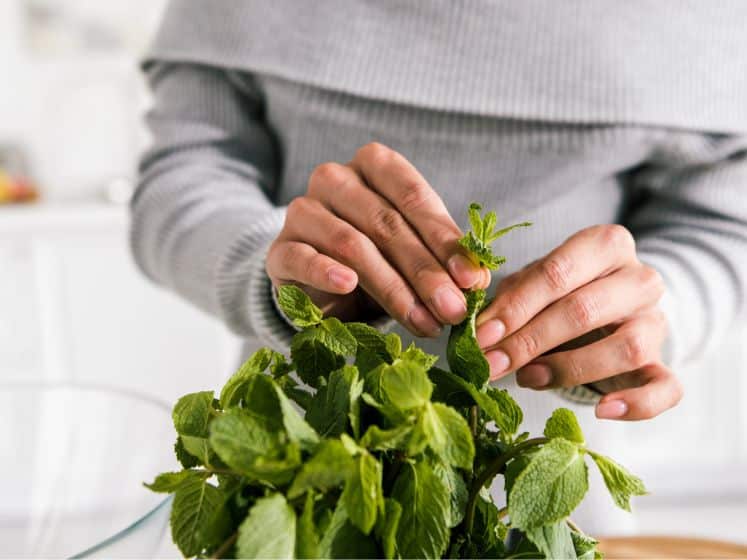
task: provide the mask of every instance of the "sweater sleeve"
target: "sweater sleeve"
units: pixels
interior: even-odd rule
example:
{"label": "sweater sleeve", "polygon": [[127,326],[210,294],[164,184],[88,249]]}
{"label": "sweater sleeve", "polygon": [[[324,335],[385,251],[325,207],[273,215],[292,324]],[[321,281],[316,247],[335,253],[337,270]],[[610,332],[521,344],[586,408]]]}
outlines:
{"label": "sweater sleeve", "polygon": [[670,333],[666,348],[666,362],[675,367],[703,356],[735,325],[736,319],[744,314],[747,281],[747,137],[738,136],[674,133],[654,154],[650,161],[632,176],[631,185],[638,203],[633,206],[626,223],[636,238],[639,258],[659,271],[667,286],[667,292],[660,304],[669,322]]}
{"label": "sweater sleeve", "polygon": [[269,281],[264,271],[264,258],[268,247],[282,227],[286,209],[273,205],[272,199],[278,175],[279,161],[275,140],[263,117],[262,99],[250,80],[213,67],[189,64],[155,63],[147,67],[147,77],[154,95],[154,104],[146,119],[154,142],[141,160],[139,184],[131,205],[132,221],[130,236],[131,246],[137,264],[152,280],[176,292],[203,310],[219,318],[240,336],[256,336],[265,343],[277,347],[288,327],[278,315],[272,302]]}

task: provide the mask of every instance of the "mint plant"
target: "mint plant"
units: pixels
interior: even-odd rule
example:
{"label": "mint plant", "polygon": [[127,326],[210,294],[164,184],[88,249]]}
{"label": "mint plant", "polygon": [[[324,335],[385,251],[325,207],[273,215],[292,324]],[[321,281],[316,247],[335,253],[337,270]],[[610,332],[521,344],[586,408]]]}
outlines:
{"label": "mint plant", "polygon": [[[581,428],[571,410],[560,408],[548,418],[542,437],[520,432],[523,412],[507,391],[488,386],[489,367],[475,340],[475,317],[487,303],[484,290],[467,291],[468,317],[451,330],[446,353],[448,370],[435,366],[438,359],[411,344],[404,350],[399,335],[382,333],[364,323],[344,323],[324,315],[298,287],[284,285],[279,292],[279,305],[299,329],[292,342],[289,358],[266,347],[259,350],[228,380],[217,397],[211,390],[185,395],[174,405],[175,453],[184,470],[160,474],[147,488],[174,495],[170,523],[173,540],[186,557],[297,558],[600,558],[595,542],[568,519],[588,491],[587,457],[598,467],[617,506],[629,510],[631,497],[646,493],[642,482],[614,461],[587,449]],[[480,214],[480,205],[470,205],[471,231],[460,241],[475,261],[494,269],[506,260],[492,253],[491,242],[521,224],[495,231],[495,213]],[[496,477],[502,477],[507,506],[499,508],[489,491]]]}

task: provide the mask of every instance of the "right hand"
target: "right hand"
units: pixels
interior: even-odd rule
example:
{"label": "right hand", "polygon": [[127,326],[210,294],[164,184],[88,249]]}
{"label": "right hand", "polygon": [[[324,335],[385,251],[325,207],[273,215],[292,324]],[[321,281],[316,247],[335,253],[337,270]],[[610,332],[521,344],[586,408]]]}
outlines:
{"label": "right hand", "polygon": [[359,149],[351,162],[345,165],[330,162],[318,166],[311,175],[306,195],[298,197],[289,204],[284,227],[271,246],[266,261],[266,270],[275,286],[290,283],[300,285],[325,313],[346,320],[367,320],[383,312],[394,318],[416,336],[439,336],[443,324],[456,324],[464,318],[467,309],[461,288],[486,287],[490,281],[489,271],[479,268],[468,259],[458,243],[462,233],[448,212],[442,200],[410,162],[396,151],[377,143],[370,143]]}

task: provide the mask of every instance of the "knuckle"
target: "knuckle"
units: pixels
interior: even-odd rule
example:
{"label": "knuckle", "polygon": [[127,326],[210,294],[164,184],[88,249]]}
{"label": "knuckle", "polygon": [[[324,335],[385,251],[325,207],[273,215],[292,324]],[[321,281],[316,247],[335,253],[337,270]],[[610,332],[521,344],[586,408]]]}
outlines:
{"label": "knuckle", "polygon": [[403,192],[401,196],[401,209],[407,214],[416,212],[429,203],[434,195],[433,190],[423,181],[417,180],[407,183],[403,188]]}
{"label": "knuckle", "polygon": [[356,154],[356,158],[368,161],[374,164],[379,164],[383,163],[391,158],[393,153],[393,150],[382,143],[373,141],[366,144],[357,150]]}
{"label": "knuckle", "polygon": [[516,292],[508,292],[502,299],[500,303],[500,308],[504,310],[502,319],[503,319],[507,330],[511,331],[517,328],[525,322],[530,316],[528,303],[524,295]]}
{"label": "knuckle", "polygon": [[309,184],[309,192],[322,188],[326,188],[332,186],[337,186],[344,183],[347,177],[344,166],[334,162],[325,162],[315,167],[310,175]]}
{"label": "knuckle", "polygon": [[569,298],[566,310],[566,314],[572,325],[579,329],[585,331],[591,328],[598,322],[600,315],[599,305],[594,297],[588,294],[578,293]]}
{"label": "knuckle", "polygon": [[375,211],[371,221],[371,237],[375,244],[379,246],[384,246],[388,245],[401,234],[406,225],[404,219],[395,209],[387,207],[383,207]]}
{"label": "knuckle", "polygon": [[582,384],[586,382],[585,377],[585,372],[579,360],[571,352],[566,357],[564,362],[559,370],[559,381],[561,386],[568,387],[574,387]]}
{"label": "knuckle", "polygon": [[569,257],[560,255],[555,255],[543,260],[539,264],[540,272],[546,283],[550,287],[553,292],[566,292],[569,287],[573,264]]}
{"label": "knuckle", "polygon": [[637,369],[648,363],[648,346],[642,333],[635,331],[626,334],[622,342],[622,351],[624,363],[631,369]]}
{"label": "knuckle", "polygon": [[601,244],[604,249],[609,249],[618,251],[633,252],[635,249],[635,241],[629,230],[625,227],[619,224],[607,224],[600,226],[599,232]]}
{"label": "knuckle", "polygon": [[325,265],[327,260],[321,254],[317,254],[307,260],[305,266],[306,277],[320,287],[325,284],[326,274]]}
{"label": "knuckle", "polygon": [[357,232],[349,230],[345,230],[338,232],[335,238],[334,248],[335,258],[349,263],[358,259],[363,251],[364,246],[362,236]]}
{"label": "knuckle", "polygon": [[653,294],[657,300],[664,294],[665,288],[664,280],[659,272],[652,267],[645,265],[641,267],[640,276],[640,283],[646,291]]}
{"label": "knuckle", "polygon": [[535,334],[526,330],[521,330],[514,334],[513,339],[514,346],[522,362],[525,360],[530,359],[538,355],[538,351],[540,346],[539,342]]}
{"label": "knuckle", "polygon": [[[421,284],[427,282],[435,276],[441,276],[441,267],[436,262],[429,258],[422,258],[416,260],[413,265],[412,274],[412,280],[416,283]],[[448,280],[448,278],[443,278],[443,280]]]}

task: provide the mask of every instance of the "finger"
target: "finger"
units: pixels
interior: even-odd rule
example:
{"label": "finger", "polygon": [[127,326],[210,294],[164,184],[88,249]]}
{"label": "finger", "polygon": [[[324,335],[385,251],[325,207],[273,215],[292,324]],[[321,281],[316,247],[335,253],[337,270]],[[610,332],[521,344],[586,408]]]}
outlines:
{"label": "finger", "polygon": [[319,202],[307,197],[300,197],[293,200],[288,207],[286,225],[286,235],[289,240],[302,242],[310,245],[320,252],[345,265],[357,273],[359,286],[391,316],[417,336],[439,336],[442,327],[420,302],[418,297],[408,284],[386,260],[372,242],[363,234],[351,225],[334,215]]}
{"label": "finger", "polygon": [[433,314],[443,323],[455,324],[461,321],[466,313],[466,301],[462,292],[441,264],[425,245],[401,214],[385,199],[365,186],[358,175],[349,167],[336,164],[326,164],[317,168],[309,186],[309,196],[320,201],[336,215],[352,225],[371,239],[385,258],[399,271]]}
{"label": "finger", "polygon": [[658,308],[638,316],[624,323],[610,335],[594,343],[571,350],[547,354],[538,358],[517,372],[517,383],[521,386],[537,389],[546,389],[558,387],[571,387],[602,380],[622,373],[636,370],[659,360],[662,344],[667,334],[666,320]]}
{"label": "finger", "polygon": [[[516,332],[502,339],[498,345],[490,347],[490,351],[501,352],[506,355],[500,359],[507,364],[505,370],[519,368],[541,355],[564,343],[577,338],[591,331],[632,315],[655,304],[663,293],[663,283],[660,276],[654,269],[640,265],[623,269],[585,285],[547,307]],[[478,340],[482,345],[489,344],[496,333],[489,332],[493,321],[482,325],[478,333]],[[504,371],[493,371],[494,376],[500,375]]]}
{"label": "finger", "polygon": [[642,386],[619,391],[605,395],[596,406],[596,417],[603,419],[611,419],[632,421],[650,419],[675,406],[682,398],[684,391],[681,383],[672,371],[660,363],[644,366],[639,373],[642,379]]}
{"label": "finger", "polygon": [[459,286],[466,289],[475,285],[480,279],[480,268],[467,259],[458,241],[462,236],[462,232],[450,215],[441,198],[411,163],[399,153],[379,143],[370,143],[358,150],[350,164],[363,178],[368,186],[390,202],[412,226],[427,246],[452,275]]}
{"label": "finger", "polygon": [[308,244],[294,241],[280,241],[272,245],[266,259],[266,270],[274,285],[291,282],[295,282],[310,286],[321,291],[336,294],[346,294],[352,292],[358,284],[358,278],[355,271],[327,256],[320,253]]}
{"label": "finger", "polygon": [[489,320],[497,320],[503,323],[506,335],[516,332],[543,309],[555,301],[595,279],[606,275],[626,265],[636,262],[634,241],[631,235],[624,227],[616,225],[605,225],[588,228],[574,235],[544,258],[531,265],[525,270],[521,281],[503,289],[499,288],[493,303],[477,317],[478,327]]}

